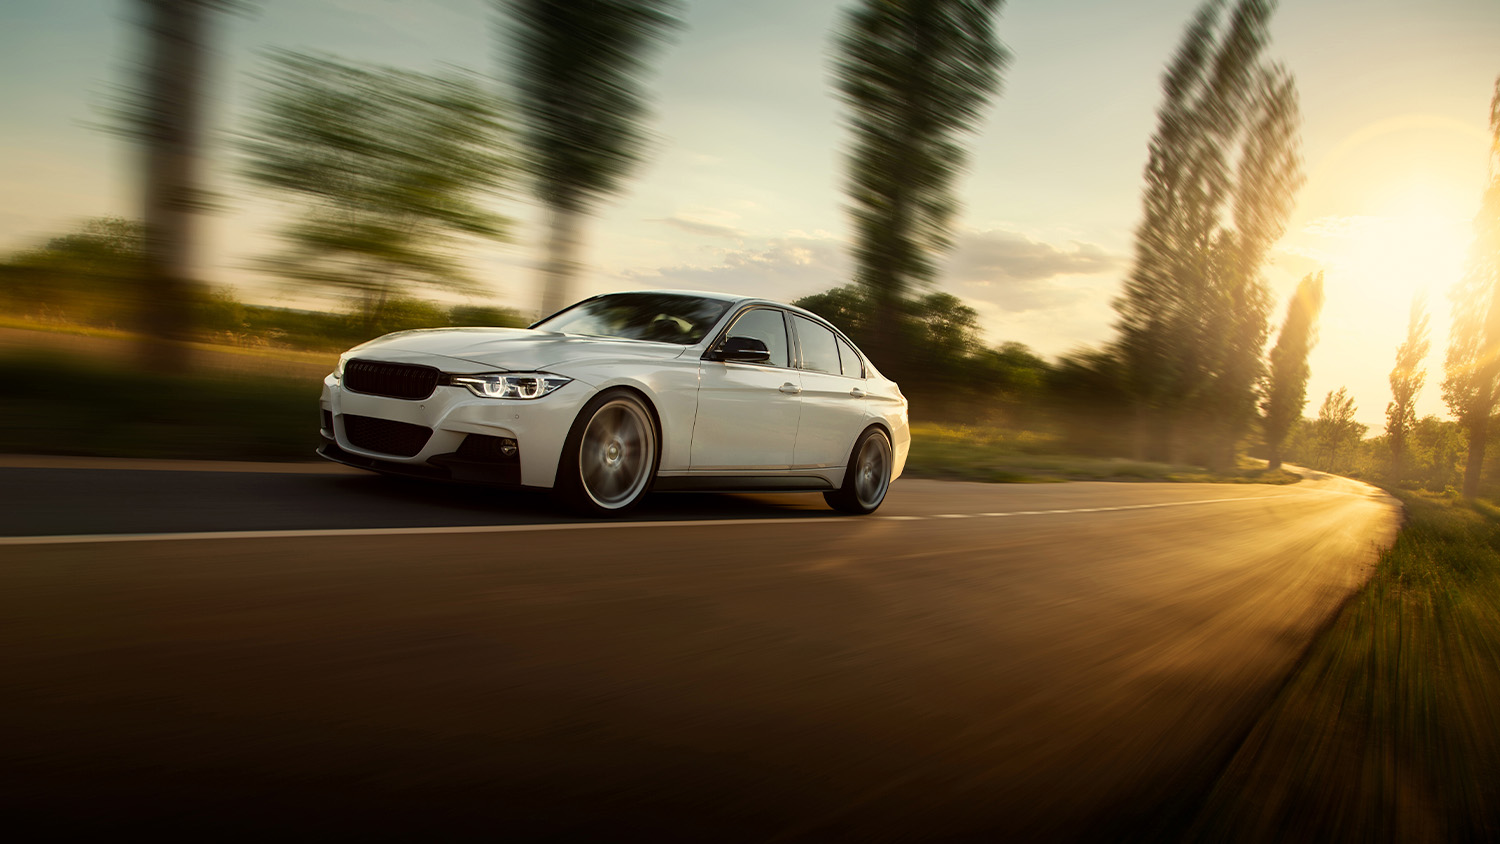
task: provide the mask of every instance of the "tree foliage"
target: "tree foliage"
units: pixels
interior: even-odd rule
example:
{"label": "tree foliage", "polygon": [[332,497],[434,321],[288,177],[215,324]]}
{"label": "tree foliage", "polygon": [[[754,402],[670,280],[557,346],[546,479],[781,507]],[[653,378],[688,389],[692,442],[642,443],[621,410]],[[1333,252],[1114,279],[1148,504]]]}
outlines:
{"label": "tree foliage", "polygon": [[1353,398],[1344,387],[1329,391],[1321,405],[1318,417],[1311,423],[1310,440],[1317,465],[1333,472],[1346,473],[1354,466],[1354,460],[1367,427],[1353,419],[1358,409]]}
{"label": "tree foliage", "polygon": [[989,99],[1000,88],[1001,72],[1010,57],[994,35],[994,20],[1003,0],[866,0],[848,10],[835,39],[835,83],[848,112],[853,141],[848,164],[847,189],[854,228],[857,280],[875,304],[876,331],[886,343],[892,341],[905,297],[935,276],[935,257],[949,246],[951,223],[958,206],[952,185],[966,163],[960,136],[974,130]]}
{"label": "tree foliage", "polygon": [[300,211],[282,233],[284,251],[264,259],[261,266],[286,280],[356,294],[371,325],[379,321],[382,307],[409,285],[473,290],[458,254],[460,238],[502,239],[510,222],[487,208],[486,200],[503,192],[513,168],[504,148],[507,135],[496,100],[476,75],[454,71],[435,76],[384,67],[352,65],[333,58],[279,51],[272,54],[248,134],[242,141],[247,177],[274,196],[301,203]]}
{"label": "tree foliage", "polygon": [[1479,491],[1490,418],[1500,397],[1500,79],[1497,79],[1490,115],[1492,142],[1488,180],[1474,224],[1475,238],[1464,277],[1451,292],[1453,321],[1445,361],[1445,377],[1441,388],[1450,412],[1469,435],[1468,458],[1463,489],[1465,497],[1475,497]]}
{"label": "tree foliage", "polygon": [[1146,165],[1142,221],[1136,233],[1135,260],[1121,296],[1116,301],[1118,337],[1116,346],[1138,414],[1138,456],[1180,458],[1181,443],[1173,428],[1191,418],[1214,421],[1218,430],[1212,451],[1221,463],[1254,418],[1254,387],[1260,377],[1270,298],[1260,272],[1271,245],[1281,236],[1303,178],[1299,148],[1300,111],[1294,79],[1284,67],[1263,60],[1274,1],[1240,0],[1227,15],[1224,1],[1208,0],[1192,19],[1162,81],[1163,98]]}
{"label": "tree foliage", "polygon": [[145,306],[140,300],[146,263],[144,226],[140,222],[118,218],[92,218],[66,234],[51,238],[44,245],[19,251],[0,264],[0,298],[10,311],[46,321],[57,320],[93,325],[132,325],[138,321],[137,313]]}
{"label": "tree foliage", "polygon": [[576,259],[581,218],[602,200],[621,191],[625,179],[643,160],[649,139],[644,123],[648,112],[646,82],[650,59],[680,22],[678,0],[498,0],[505,17],[512,76],[523,127],[524,160],[535,193],[551,214],[547,259],[543,267],[542,313],[549,314],[571,302],[570,284],[578,269]]}
{"label": "tree foliage", "polygon": [[856,285],[847,285],[797,300],[794,304],[824,317],[850,337],[883,373],[903,372],[902,388],[930,414],[947,415],[963,407],[981,406],[1002,412],[1013,425],[1033,421],[1052,367],[1020,343],[1007,343],[991,349],[982,342],[977,312],[953,295],[937,291],[902,301],[896,324],[897,344],[879,344],[875,300],[866,289]]}
{"label": "tree foliage", "polygon": [[1286,317],[1270,356],[1269,376],[1264,401],[1263,436],[1269,452],[1269,469],[1279,468],[1282,460],[1282,448],[1288,434],[1300,418],[1306,403],[1306,386],[1310,374],[1308,356],[1316,340],[1316,324],[1323,302],[1323,276],[1321,272],[1303,277],[1288,306]]}
{"label": "tree foliage", "polygon": [[1386,434],[1391,450],[1392,474],[1399,479],[1407,449],[1407,441],[1417,422],[1415,410],[1416,398],[1425,384],[1426,372],[1423,365],[1429,350],[1429,320],[1424,303],[1419,299],[1412,302],[1406,338],[1398,349],[1395,366],[1388,377],[1393,397],[1386,409]]}

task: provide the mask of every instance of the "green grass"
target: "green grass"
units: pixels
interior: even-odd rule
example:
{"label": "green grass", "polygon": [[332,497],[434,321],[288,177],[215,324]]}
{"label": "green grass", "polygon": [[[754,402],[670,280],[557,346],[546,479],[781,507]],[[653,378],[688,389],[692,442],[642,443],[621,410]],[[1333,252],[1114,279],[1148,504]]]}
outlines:
{"label": "green grass", "polygon": [[1500,841],[1500,511],[1485,503],[1470,505],[1449,497],[1397,491],[1407,508],[1408,523],[1380,560],[1370,583],[1347,604],[1329,630],[1315,642],[1295,674],[1250,735],[1213,789],[1188,838],[1199,841]]}
{"label": "green grass", "polygon": [[1288,484],[1297,482],[1301,477],[1283,470],[1270,471],[1248,460],[1234,472],[1212,473],[1201,468],[1116,458],[1092,457],[1054,453],[1059,444],[1052,438],[1032,432],[1011,432],[1002,429],[917,423],[912,426],[912,445],[904,476],[943,479],[1006,483],[1040,483],[1079,480],[1250,483]]}
{"label": "green grass", "polygon": [[122,363],[33,351],[0,357],[0,383],[7,385],[0,397],[0,453],[33,453],[119,457],[156,457],[190,459],[309,460],[316,445],[318,382],[313,379],[244,374],[169,376],[141,373]]}

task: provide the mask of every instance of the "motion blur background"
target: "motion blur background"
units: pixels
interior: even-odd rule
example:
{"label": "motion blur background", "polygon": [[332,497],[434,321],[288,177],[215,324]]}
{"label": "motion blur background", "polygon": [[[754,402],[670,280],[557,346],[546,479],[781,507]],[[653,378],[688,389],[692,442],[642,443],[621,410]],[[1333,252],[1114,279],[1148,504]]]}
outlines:
{"label": "motion blur background", "polygon": [[[1150,151],[1173,131],[1162,75],[1190,44],[1196,2],[959,3],[933,67],[953,72],[901,90],[877,49],[906,8],[831,2],[494,3],[486,0],[158,2],[9,3],[0,66],[5,75],[1,290],[9,346],[107,350],[131,336],[208,343],[192,366],[313,374],[339,349],[389,330],[452,324],[522,325],[584,295],[627,288],[677,287],[756,293],[809,306],[840,322],[913,397],[917,421],[971,426],[926,436],[986,443],[1005,452],[1117,456],[1234,471],[1238,453],[1266,456],[1271,346],[1300,279],[1322,273],[1323,305],[1312,321],[1305,396],[1329,401],[1319,429],[1295,407],[1283,444],[1289,457],[1343,472],[1396,474],[1436,490],[1457,484],[1472,445],[1432,387],[1414,392],[1401,446],[1365,442],[1387,428],[1388,368],[1415,300],[1429,313],[1430,349],[1447,348],[1449,292],[1462,280],[1490,162],[1489,100],[1500,40],[1500,9],[1486,1],[1237,4],[1217,10],[1205,44],[1234,44],[1234,15],[1261,15],[1244,60],[1247,93],[1274,75],[1288,104],[1282,198],[1263,196],[1265,233],[1240,288],[1175,292],[1196,333],[1231,334],[1206,302],[1251,315],[1238,340],[1169,340],[1165,358],[1148,361],[1132,319],[1178,307],[1164,300],[1129,303],[1128,282],[1150,276]],[[1225,100],[1235,118],[1208,133],[1225,168],[1243,159],[1263,96]],[[1236,207],[1259,189],[1227,174],[1209,206],[1204,241],[1245,235]],[[868,146],[924,115],[929,168]],[[890,237],[866,214],[906,189],[926,208]],[[75,436],[45,441],[10,424],[3,448],[87,451]],[[155,370],[187,367],[186,347],[146,343]],[[1206,261],[1205,244],[1167,261]],[[883,240],[903,245],[889,254],[866,248]],[[907,186],[863,177],[898,172]],[[1144,371],[1185,370],[1144,384]]]}

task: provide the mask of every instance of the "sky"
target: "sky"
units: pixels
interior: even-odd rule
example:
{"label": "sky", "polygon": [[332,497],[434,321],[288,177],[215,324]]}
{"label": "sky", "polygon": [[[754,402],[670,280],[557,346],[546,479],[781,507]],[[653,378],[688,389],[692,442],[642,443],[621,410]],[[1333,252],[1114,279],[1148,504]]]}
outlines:
{"label": "sky", "polygon": [[[1306,185],[1266,275],[1276,295],[1278,326],[1288,294],[1307,272],[1325,271],[1327,297],[1309,383],[1310,415],[1326,392],[1345,385],[1359,404],[1358,418],[1378,431],[1389,396],[1387,380],[1415,296],[1432,311],[1433,350],[1418,412],[1445,415],[1438,388],[1449,315],[1448,290],[1460,276],[1489,161],[1488,107],[1500,65],[1500,0],[1284,0],[1272,24],[1271,56],[1293,71],[1301,94]],[[724,290],[790,300],[846,283],[852,278],[842,180],[847,134],[829,79],[829,37],[851,0],[687,0],[684,27],[656,63],[652,154],[620,197],[602,207],[586,232],[586,270],[577,294],[654,287]],[[1160,77],[1198,0],[1010,0],[996,29],[1012,56],[1002,91],[969,141],[970,167],[956,185],[963,209],[935,288],[955,294],[978,311],[988,344],[1021,341],[1048,358],[1112,340],[1113,301],[1129,271],[1147,144],[1155,125]],[[0,14],[0,252],[31,246],[96,215],[139,216],[133,149],[103,129],[110,101],[136,65],[132,5],[124,0],[6,0]],[[231,137],[241,130],[266,49],[287,48],[429,72],[451,65],[499,75],[504,67],[491,0],[260,0],[217,22],[209,174],[220,210],[207,221],[199,274],[251,302],[336,305],[278,287],[246,266],[270,248],[279,207],[254,195],[234,174]],[[496,208],[516,220],[513,243],[480,246],[468,257],[488,294],[473,301],[534,312],[542,217],[520,187]]]}

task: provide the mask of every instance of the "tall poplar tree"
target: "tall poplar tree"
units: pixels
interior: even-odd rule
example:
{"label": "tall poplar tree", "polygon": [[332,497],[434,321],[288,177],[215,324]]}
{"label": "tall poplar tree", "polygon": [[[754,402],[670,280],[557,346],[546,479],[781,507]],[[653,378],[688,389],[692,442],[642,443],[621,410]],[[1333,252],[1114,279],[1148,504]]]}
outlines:
{"label": "tall poplar tree", "polygon": [[644,122],[649,110],[645,78],[650,60],[672,31],[680,26],[678,0],[497,0],[505,15],[500,24],[506,36],[516,98],[523,125],[524,161],[532,178],[533,191],[549,212],[546,254],[541,267],[541,310],[544,317],[572,302],[584,218],[603,200],[622,191],[625,179],[644,159],[649,137]]}
{"label": "tall poplar tree", "polygon": [[1263,61],[1274,0],[1241,0],[1230,9],[1223,0],[1208,0],[1194,16],[1163,79],[1157,129],[1150,143],[1143,195],[1143,219],[1136,233],[1135,262],[1116,306],[1119,337],[1116,344],[1136,411],[1138,456],[1181,460],[1185,439],[1178,428],[1193,419],[1217,429],[1208,448],[1208,463],[1226,463],[1254,413],[1253,387],[1259,377],[1270,299],[1260,272],[1270,246],[1281,236],[1302,178],[1299,134],[1300,116],[1294,80],[1286,68]]}
{"label": "tall poplar tree", "polygon": [[1264,412],[1263,431],[1270,469],[1280,469],[1286,437],[1301,416],[1306,403],[1306,387],[1310,372],[1308,356],[1316,340],[1316,324],[1324,299],[1323,273],[1303,277],[1288,305],[1287,313],[1276,343],[1270,354],[1269,379],[1263,404]]}
{"label": "tall poplar tree", "polygon": [[975,129],[985,106],[998,90],[1009,55],[996,38],[994,23],[1003,0],[864,0],[847,11],[835,38],[835,83],[846,108],[853,141],[848,161],[847,189],[854,228],[856,279],[874,302],[876,343],[894,346],[904,299],[935,276],[937,256],[951,245],[951,223],[958,206],[953,185],[967,158],[959,137]]}
{"label": "tall poplar tree", "polygon": [[1452,293],[1453,321],[1445,362],[1445,376],[1441,390],[1451,413],[1467,433],[1469,450],[1463,485],[1464,496],[1472,498],[1478,495],[1490,421],[1500,395],[1500,317],[1500,79],[1497,79],[1490,115],[1492,142],[1487,184],[1475,223],[1475,237],[1466,273]]}
{"label": "tall poplar tree", "polygon": [[1401,478],[1408,439],[1417,422],[1415,410],[1416,398],[1425,384],[1426,374],[1423,364],[1430,348],[1429,335],[1429,319],[1424,303],[1418,298],[1412,302],[1406,338],[1398,349],[1395,366],[1388,377],[1393,397],[1386,410],[1386,434],[1391,448],[1392,476],[1397,482]]}

